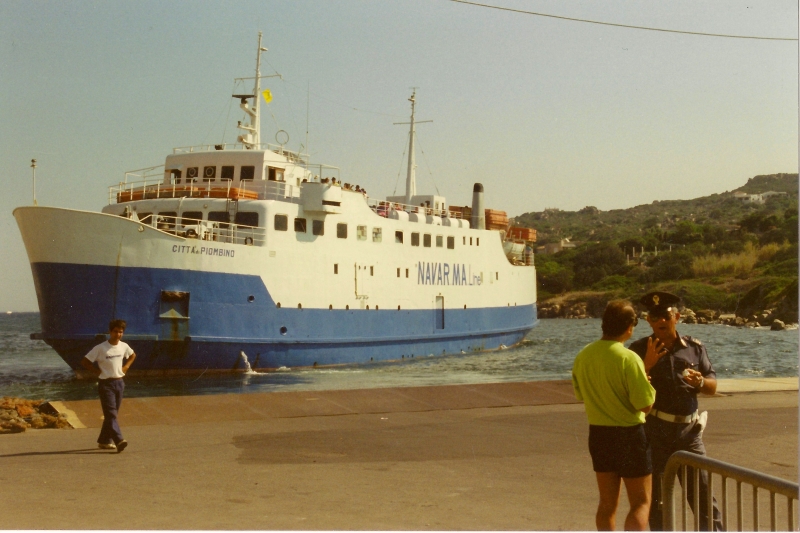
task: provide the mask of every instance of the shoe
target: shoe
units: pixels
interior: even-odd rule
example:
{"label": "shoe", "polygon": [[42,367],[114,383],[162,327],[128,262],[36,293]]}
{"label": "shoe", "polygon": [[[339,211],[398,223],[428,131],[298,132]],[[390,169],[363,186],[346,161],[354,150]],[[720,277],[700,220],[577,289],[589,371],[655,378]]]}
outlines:
{"label": "shoe", "polygon": [[98,446],[99,449],[115,449],[117,448],[115,444],[111,443],[99,443]]}
{"label": "shoe", "polygon": [[117,453],[121,453],[127,446],[128,444],[126,440],[123,440],[116,444]]}

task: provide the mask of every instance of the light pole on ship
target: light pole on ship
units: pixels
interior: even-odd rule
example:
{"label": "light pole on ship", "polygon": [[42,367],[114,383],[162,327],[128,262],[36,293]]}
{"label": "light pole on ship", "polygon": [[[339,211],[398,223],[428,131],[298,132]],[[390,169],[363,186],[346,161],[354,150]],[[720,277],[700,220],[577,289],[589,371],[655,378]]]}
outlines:
{"label": "light pole on ship", "polygon": [[33,204],[34,206],[38,205],[37,203],[36,196],[35,179],[36,159],[32,159],[31,161],[32,175],[32,184],[33,200]]}

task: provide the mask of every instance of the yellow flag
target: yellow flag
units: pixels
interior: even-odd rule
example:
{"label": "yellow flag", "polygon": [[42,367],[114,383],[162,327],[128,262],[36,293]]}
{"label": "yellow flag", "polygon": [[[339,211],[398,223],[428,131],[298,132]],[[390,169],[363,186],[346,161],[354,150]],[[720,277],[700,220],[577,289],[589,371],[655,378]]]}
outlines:
{"label": "yellow flag", "polygon": [[269,104],[272,100],[272,95],[270,90],[268,89],[267,89],[262,92],[262,94],[266,103]]}

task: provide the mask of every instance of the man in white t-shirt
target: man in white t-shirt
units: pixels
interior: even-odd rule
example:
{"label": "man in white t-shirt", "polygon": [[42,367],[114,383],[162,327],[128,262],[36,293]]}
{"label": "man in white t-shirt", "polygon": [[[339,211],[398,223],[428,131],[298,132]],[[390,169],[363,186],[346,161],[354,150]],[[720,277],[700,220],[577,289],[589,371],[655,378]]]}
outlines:
{"label": "man in white t-shirt", "polygon": [[125,387],[123,378],[135,359],[136,355],[127,343],[120,341],[126,327],[126,321],[117,319],[111,321],[109,325],[109,339],[93,348],[81,361],[81,365],[88,371],[98,377],[98,388],[104,419],[100,434],[97,441],[100,449],[116,449],[117,453],[122,452],[129,443],[123,438],[118,424],[117,417],[121,404]]}

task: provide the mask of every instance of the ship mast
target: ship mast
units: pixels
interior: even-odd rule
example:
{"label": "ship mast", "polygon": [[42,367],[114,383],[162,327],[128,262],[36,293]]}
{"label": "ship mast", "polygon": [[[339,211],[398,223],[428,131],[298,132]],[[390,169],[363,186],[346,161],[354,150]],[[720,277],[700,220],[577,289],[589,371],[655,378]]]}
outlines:
{"label": "ship mast", "polygon": [[[266,52],[268,49],[261,46],[262,40],[262,32],[258,32],[258,38],[257,57],[254,89],[252,95],[233,95],[233,97],[241,99],[240,107],[249,116],[249,124],[242,124],[240,120],[237,127],[247,132],[237,137],[239,141],[248,149],[258,148],[260,144],[260,107],[259,103],[260,91],[260,63],[261,51]],[[248,106],[247,101],[248,98],[253,98],[252,108]]]}
{"label": "ship mast", "polygon": [[430,120],[415,122],[415,96],[416,90],[414,89],[409,100],[411,103],[411,115],[409,123],[393,123],[396,124],[410,124],[409,145],[409,154],[407,174],[405,200],[405,205],[410,205],[413,197],[416,196],[415,168],[416,170],[414,145],[415,129],[415,124],[433,122]]}

